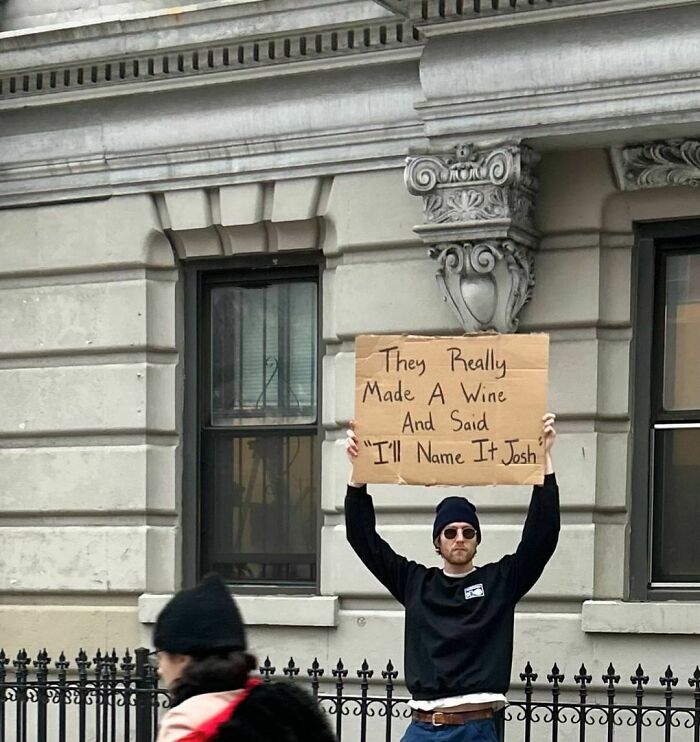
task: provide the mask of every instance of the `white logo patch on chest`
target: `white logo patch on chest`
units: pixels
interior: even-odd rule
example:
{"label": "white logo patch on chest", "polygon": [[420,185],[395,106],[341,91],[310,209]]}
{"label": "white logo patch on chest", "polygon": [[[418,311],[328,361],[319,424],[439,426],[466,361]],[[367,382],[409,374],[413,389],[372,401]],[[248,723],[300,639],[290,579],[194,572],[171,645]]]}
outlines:
{"label": "white logo patch on chest", "polygon": [[475,598],[484,597],[485,593],[484,589],[483,584],[479,583],[471,586],[464,589],[464,594],[465,600],[469,600]]}

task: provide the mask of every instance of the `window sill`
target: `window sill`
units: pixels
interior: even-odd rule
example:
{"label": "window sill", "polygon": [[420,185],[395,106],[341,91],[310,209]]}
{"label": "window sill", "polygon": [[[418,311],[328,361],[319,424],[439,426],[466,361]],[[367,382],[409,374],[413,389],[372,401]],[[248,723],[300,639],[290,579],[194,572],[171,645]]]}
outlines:
{"label": "window sill", "polygon": [[[313,595],[297,596],[275,595],[236,595],[235,598],[247,626],[293,626],[316,627],[334,627],[338,625],[338,598],[334,596],[319,596]],[[144,624],[154,624],[159,613],[172,596],[171,594],[143,594],[139,597],[138,606],[139,621]]]}
{"label": "window sill", "polygon": [[667,601],[663,602],[631,602],[615,600],[588,600],[583,603],[582,612],[582,630],[587,633],[618,633],[680,635],[696,635],[700,624],[700,602]]}

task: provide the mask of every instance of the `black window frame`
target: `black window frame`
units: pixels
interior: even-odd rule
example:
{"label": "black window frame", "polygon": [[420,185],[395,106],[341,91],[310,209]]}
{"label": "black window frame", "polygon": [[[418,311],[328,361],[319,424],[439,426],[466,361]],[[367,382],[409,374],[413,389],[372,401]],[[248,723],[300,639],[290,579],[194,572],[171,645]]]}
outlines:
{"label": "black window frame", "polygon": [[655,342],[665,336],[663,309],[665,305],[665,273],[659,269],[661,253],[681,252],[700,245],[700,219],[683,219],[675,221],[635,223],[635,246],[632,267],[632,279],[635,292],[632,317],[633,339],[631,360],[632,442],[630,474],[631,488],[629,594],[630,600],[671,600],[700,601],[700,581],[683,586],[654,586],[652,582],[652,551],[653,497],[660,475],[654,465],[653,426],[685,422],[700,423],[700,413],[692,411],[663,411],[663,366],[665,358],[662,348],[655,348]]}
{"label": "black window frame", "polygon": [[[319,489],[316,498],[315,582],[306,583],[230,582],[237,594],[318,594],[320,587],[320,561],[322,516],[321,493],[321,459],[323,435],[322,408],[322,361],[324,353],[322,322],[324,256],[317,250],[197,259],[183,261],[181,272],[183,288],[184,326],[183,433],[181,526],[182,530],[182,586],[193,586],[201,577],[201,487],[202,435],[208,403],[203,403],[203,381],[208,378],[203,350],[207,346],[204,333],[208,331],[208,316],[203,306],[207,283],[240,283],[248,279],[253,283],[268,279],[273,281],[311,279],[317,283],[317,363],[316,367],[317,405],[316,423],[306,426],[316,431],[316,479]],[[241,436],[260,428],[241,426]]]}

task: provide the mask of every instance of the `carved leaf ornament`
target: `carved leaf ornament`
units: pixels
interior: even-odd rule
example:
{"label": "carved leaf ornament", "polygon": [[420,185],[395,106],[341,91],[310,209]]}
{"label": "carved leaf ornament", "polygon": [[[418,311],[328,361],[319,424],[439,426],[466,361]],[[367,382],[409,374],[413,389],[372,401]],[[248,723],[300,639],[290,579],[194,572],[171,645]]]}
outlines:
{"label": "carved leaf ornament", "polygon": [[670,141],[656,142],[634,147],[628,147],[622,150],[622,164],[624,172],[624,185],[641,188],[672,186],[700,186],[700,141],[692,140],[668,140]]}

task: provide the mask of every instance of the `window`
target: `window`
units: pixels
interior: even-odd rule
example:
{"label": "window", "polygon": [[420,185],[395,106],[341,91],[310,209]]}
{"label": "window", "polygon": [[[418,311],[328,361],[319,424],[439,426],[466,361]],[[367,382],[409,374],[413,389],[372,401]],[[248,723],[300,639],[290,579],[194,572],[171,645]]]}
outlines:
{"label": "window", "polygon": [[[271,257],[253,267],[229,263],[219,269],[208,263],[187,266],[186,297],[186,341],[197,355],[187,363],[186,418],[185,501],[191,505],[183,510],[186,582],[191,582],[207,572],[216,571],[230,584],[259,586],[308,587],[316,585],[320,464],[319,365],[319,262],[315,254],[306,257],[307,265],[299,264],[299,255]],[[187,516],[196,522],[194,530],[184,520]]]}
{"label": "window", "polygon": [[644,225],[639,232],[637,260],[638,296],[635,324],[635,443],[633,473],[632,570],[632,598],[700,598],[700,224],[671,223],[663,225]]}

